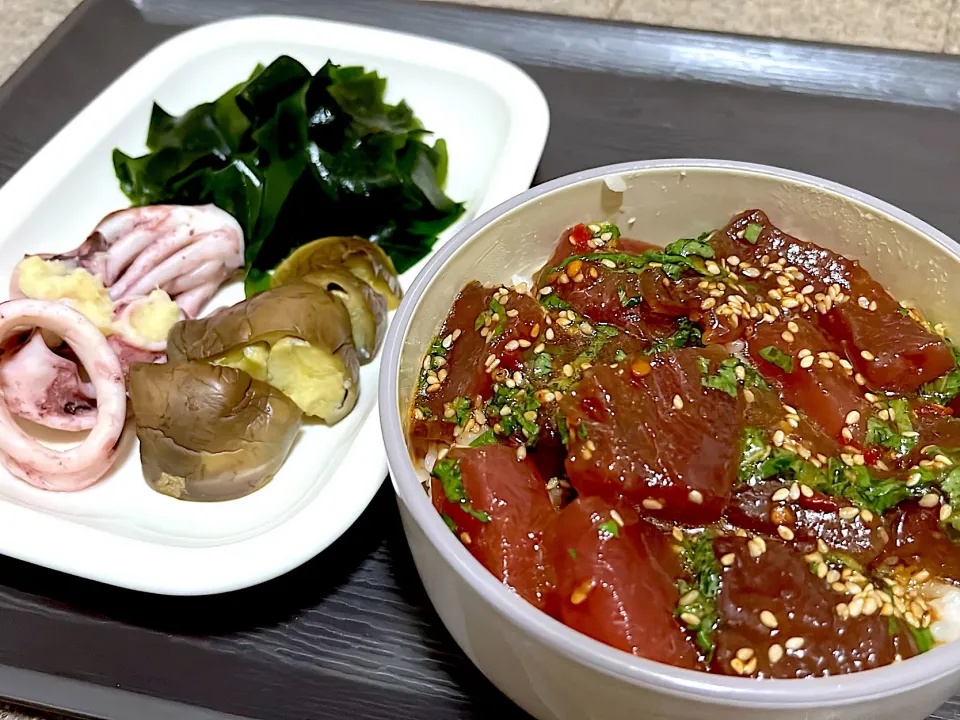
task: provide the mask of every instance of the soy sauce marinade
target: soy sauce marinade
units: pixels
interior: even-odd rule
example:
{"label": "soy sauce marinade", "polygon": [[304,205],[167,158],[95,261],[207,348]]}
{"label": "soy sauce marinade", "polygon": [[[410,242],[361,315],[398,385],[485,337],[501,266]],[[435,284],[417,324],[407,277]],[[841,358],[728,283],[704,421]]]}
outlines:
{"label": "soy sauce marinade", "polygon": [[517,594],[571,627],[627,652],[684,667],[756,677],[802,677],[852,672],[909,658],[934,645],[939,597],[960,582],[960,522],[951,510],[960,499],[960,419],[953,418],[960,372],[944,331],[898,303],[856,262],[779,231],[756,209],[736,217],[722,230],[660,248],[622,238],[617,227],[604,222],[570,228],[531,287],[464,287],[425,359],[410,423],[413,452],[431,472],[432,500],[448,525],[473,555]]}

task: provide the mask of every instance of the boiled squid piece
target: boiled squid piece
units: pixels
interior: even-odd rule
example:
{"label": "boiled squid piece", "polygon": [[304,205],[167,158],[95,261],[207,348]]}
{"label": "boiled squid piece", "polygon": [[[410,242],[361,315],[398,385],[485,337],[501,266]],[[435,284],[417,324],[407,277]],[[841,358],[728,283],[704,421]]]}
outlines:
{"label": "boiled squid piece", "polygon": [[295,403],[275,388],[237,369],[202,363],[188,362],[162,365],[139,364],[132,367],[130,375],[130,397],[138,434],[144,477],[154,490],[178,499],[198,501],[218,501],[235,499],[250,494],[270,481],[283,464],[296,438],[301,422],[302,413]]}
{"label": "boiled squid piece", "polygon": [[128,302],[159,289],[171,295],[187,316],[196,316],[224,282],[243,265],[244,239],[241,227],[231,215],[213,205],[195,206],[157,205],[119,210],[104,217],[85,241],[77,249],[58,255],[28,256],[16,269],[11,280],[11,294],[15,297],[31,297],[51,300],[59,298],[42,296],[53,285],[84,285],[91,306],[94,301],[109,310],[110,303]]}
{"label": "boiled squid piece", "polygon": [[240,369],[278,389],[294,401],[304,413],[333,424],[344,418],[356,404],[359,392],[359,361],[353,342],[349,313],[340,300],[315,285],[297,282],[267,291],[231,307],[222,309],[205,318],[180,322],[172,328],[168,337],[168,356],[171,362],[198,361]]}
{"label": "boiled squid piece", "polygon": [[[89,376],[92,392],[87,388],[81,389],[79,375],[66,366],[55,368],[53,377],[45,372],[32,376],[21,371],[4,378],[5,390],[10,389],[10,382],[21,383],[14,389],[24,397],[41,395],[46,399],[52,391],[54,400],[62,397],[56,390],[57,383],[63,383],[62,391],[94,396],[96,400],[96,419],[90,424],[88,416],[78,421],[78,425],[89,426],[90,432],[78,446],[61,451],[43,445],[24,431],[15,421],[6,397],[0,403],[0,461],[11,473],[38,488],[61,491],[75,491],[91,485],[106,473],[113,464],[126,417],[126,396],[123,371],[118,357],[98,328],[81,313],[62,303],[27,299],[20,299],[0,303],[0,341],[29,328],[39,328],[58,335],[70,347]],[[46,357],[42,336],[38,332],[29,346],[31,352],[42,358]]]}

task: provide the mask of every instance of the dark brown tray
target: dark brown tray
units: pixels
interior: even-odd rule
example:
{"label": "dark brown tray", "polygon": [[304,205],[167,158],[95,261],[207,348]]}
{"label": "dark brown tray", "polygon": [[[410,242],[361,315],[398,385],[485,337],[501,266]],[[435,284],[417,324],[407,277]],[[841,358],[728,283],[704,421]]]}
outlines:
{"label": "dark brown tray", "polygon": [[[592,166],[633,159],[665,157],[718,157],[778,165],[847,183],[902,207],[958,238],[957,189],[960,183],[960,61],[952,58],[782,42],[390,0],[139,0],[137,9],[123,0],[87,0],[0,90],[0,184],[87,102],[145,52],[181,29],[215,19],[253,13],[294,14],[365,23],[453,40],[498,53],[523,66],[542,87],[551,105],[553,127],[535,182]],[[386,485],[353,528],[319,557],[284,577],[249,590],[207,598],[165,598],[119,590],[1,557],[0,566],[0,696],[77,715],[131,720],[210,720],[234,715],[275,720],[318,718],[509,718],[523,715],[476,671],[447,635],[425,597],[402,537],[391,489]],[[949,702],[933,717],[960,720],[958,706]]]}

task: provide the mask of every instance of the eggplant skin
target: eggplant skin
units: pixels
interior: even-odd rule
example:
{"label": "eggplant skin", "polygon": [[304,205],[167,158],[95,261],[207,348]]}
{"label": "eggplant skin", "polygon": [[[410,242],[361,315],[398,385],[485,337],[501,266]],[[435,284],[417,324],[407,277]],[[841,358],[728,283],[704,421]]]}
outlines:
{"label": "eggplant skin", "polygon": [[[206,318],[182,321],[173,327],[168,336],[168,359],[172,362],[199,361],[251,371],[257,377],[281,390],[294,400],[305,413],[332,425],[344,418],[355,406],[359,396],[359,357],[353,342],[353,330],[349,314],[342,301],[322,288],[306,282],[294,282],[261,293],[233,306],[219,310]],[[251,348],[265,348],[264,367],[255,370],[251,364],[257,360],[243,352]]]}
{"label": "eggplant skin", "polygon": [[330,267],[316,270],[302,277],[302,281],[322,288],[342,302],[347,310],[351,320],[353,341],[361,364],[366,364],[374,358],[380,347],[384,338],[387,324],[387,303],[384,296],[349,272],[341,267]]}
{"label": "eggplant skin", "polygon": [[283,464],[299,432],[302,414],[298,406],[277,389],[239,370],[203,363],[188,362],[159,364],[134,364],[129,373],[130,398],[140,444],[141,461],[146,482],[155,490],[181,500],[202,501],[224,501],[246,496],[267,484]]}
{"label": "eggplant skin", "polygon": [[393,262],[380,246],[360,237],[331,236],[318,239],[299,247],[275,268],[271,281],[274,287],[286,284],[324,268],[342,266],[384,297],[390,310],[398,308],[403,293]]}
{"label": "eggplant skin", "polygon": [[335,354],[348,347],[348,352],[354,352],[349,314],[341,301],[319,287],[308,283],[296,282],[269,290],[229,307],[220,309],[205,318],[182,321],[173,326],[168,336],[168,357],[171,361],[188,360],[192,361],[203,360],[208,361],[245,346],[260,342],[272,344],[285,337],[296,337]]}

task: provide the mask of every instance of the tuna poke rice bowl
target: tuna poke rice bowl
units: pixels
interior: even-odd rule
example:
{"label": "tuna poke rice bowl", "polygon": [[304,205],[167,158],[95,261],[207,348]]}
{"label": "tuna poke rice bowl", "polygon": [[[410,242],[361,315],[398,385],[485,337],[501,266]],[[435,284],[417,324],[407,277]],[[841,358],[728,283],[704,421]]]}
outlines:
{"label": "tuna poke rice bowl", "polygon": [[951,239],[911,215],[858,191],[787,170],[723,161],[662,159],[588,170],[532,189],[478,218],[440,250],[410,288],[388,333],[380,386],[380,417],[404,527],[423,584],[444,625],[475,664],[508,696],[537,718],[762,718],[923,719],[952,694],[960,678],[960,542],[960,369],[950,335],[960,321],[951,283],[960,276],[960,253]]}

